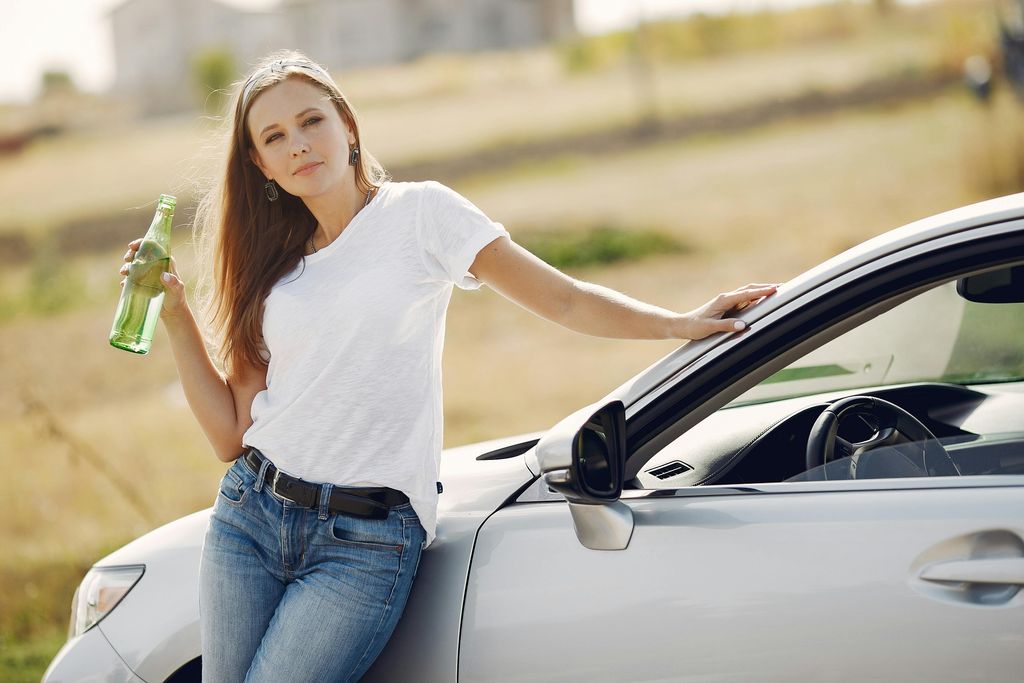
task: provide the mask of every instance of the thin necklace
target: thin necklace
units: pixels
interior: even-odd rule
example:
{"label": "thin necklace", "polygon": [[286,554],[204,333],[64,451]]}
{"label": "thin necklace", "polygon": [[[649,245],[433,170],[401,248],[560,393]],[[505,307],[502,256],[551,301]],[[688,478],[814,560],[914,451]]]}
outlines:
{"label": "thin necklace", "polygon": [[[374,187],[372,187],[367,191],[363,207],[360,208],[365,208],[369,203]],[[314,254],[319,251],[315,245],[314,239],[311,235],[309,242]]]}

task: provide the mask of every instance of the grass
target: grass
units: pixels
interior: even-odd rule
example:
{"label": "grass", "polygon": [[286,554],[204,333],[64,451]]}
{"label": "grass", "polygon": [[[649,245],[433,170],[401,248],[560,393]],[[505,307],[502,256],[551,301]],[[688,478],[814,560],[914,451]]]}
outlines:
{"label": "grass", "polygon": [[615,225],[601,224],[589,229],[581,230],[554,229],[525,232],[516,238],[518,243],[549,264],[558,268],[573,268],[587,266],[604,265],[639,259],[652,255],[684,252],[687,248],[675,238],[662,231],[647,229],[630,229]]}
{"label": "grass", "polygon": [[75,260],[63,258],[50,243],[34,252],[29,263],[21,267],[22,272],[16,276],[3,278],[2,285],[5,290],[0,295],[0,323],[23,314],[53,315],[82,306],[90,301],[82,273],[81,263]]}
{"label": "grass", "polygon": [[37,683],[50,662],[63,645],[67,637],[66,629],[53,628],[29,640],[15,639],[7,640],[7,636],[0,636],[0,679],[7,683]]}
{"label": "grass", "polygon": [[[57,253],[51,240],[47,240],[44,248],[38,249],[27,263],[13,268],[0,279],[0,324],[22,317],[34,318],[59,315],[73,310],[108,305],[113,286],[118,280],[114,272],[120,264],[107,254],[98,255],[66,256]],[[651,229],[617,224],[599,223],[565,228],[528,227],[518,234],[517,239],[522,245],[551,265],[561,268],[603,265],[644,258],[653,255],[685,252],[689,248],[663,229]],[[187,268],[191,260],[190,247],[179,234],[174,252],[180,268]]]}
{"label": "grass", "polygon": [[578,36],[562,43],[559,53],[564,69],[572,74],[584,74],[608,69],[626,62],[641,62],[661,66],[749,54],[762,54],[778,49],[792,51],[793,46],[830,46],[840,43],[900,43],[910,34],[932,38],[929,47],[948,64],[959,66],[963,58],[991,45],[992,16],[985,1],[969,0],[898,8],[881,17],[872,3],[843,1],[822,3],[802,8],[783,10],[766,9],[746,14],[697,14],[677,20],[661,21],[599,36]]}
{"label": "grass", "polygon": [[40,561],[17,563],[6,562],[0,565],[0,586],[5,587],[0,593],[0,680],[5,682],[38,681],[48,664],[66,641],[71,601],[75,589],[94,559],[89,555],[77,558],[59,553]]}
{"label": "grass", "polygon": [[781,12],[767,9],[747,14],[696,14],[682,19],[665,21],[597,36],[580,36],[564,42],[560,52],[565,68],[572,74],[604,68],[630,58],[644,58],[657,62],[689,61],[694,59],[761,51],[777,47],[845,39],[877,30],[877,22],[871,7],[844,2],[835,2]]}
{"label": "grass", "polygon": [[[717,135],[674,145],[666,144],[570,167],[541,176],[526,172],[517,176],[505,175],[500,184],[465,183],[465,190],[489,215],[516,217],[522,224],[560,225],[601,221],[661,225],[676,238],[702,254],[739,254],[757,251],[781,256],[777,276],[783,276],[791,266],[811,264],[881,231],[925,215],[981,198],[970,177],[968,140],[983,123],[980,110],[964,95],[956,94],[918,105],[879,109],[770,126],[742,135]],[[515,235],[516,221],[504,220]]]}
{"label": "grass", "polygon": [[[658,225],[691,251],[605,267],[573,268],[573,275],[594,280],[660,306],[686,311],[712,294],[749,281],[784,281],[812,265],[867,238],[920,217],[984,198],[973,185],[967,163],[968,141],[981,123],[975,104],[965,96],[955,95],[911,106],[824,117],[814,121],[774,126],[741,135],[717,136],[673,146],[665,145],[538,175],[505,176],[500,183],[469,183],[462,189],[490,215],[500,218],[517,238],[517,225],[566,225],[601,220],[636,225]],[[456,293],[449,318],[445,372],[447,434],[476,438],[541,428],[589,400],[596,400],[619,382],[672,348],[672,342],[612,341],[582,336],[550,325],[486,292],[476,294]]]}
{"label": "grass", "polygon": [[91,565],[91,560],[58,555],[43,561],[28,562],[15,566],[4,564],[0,569],[0,583],[12,589],[0,597],[0,631],[4,637],[16,641],[48,637],[55,626],[62,624],[65,638],[70,613],[69,609],[75,588]]}
{"label": "grass", "polygon": [[[194,141],[203,139],[206,124],[189,117],[139,123],[128,126],[121,124],[45,140],[33,145],[19,155],[0,158],[0,232],[21,232],[33,237],[52,232],[67,224],[84,223],[90,218],[101,221],[116,207],[115,213],[131,207],[149,207],[150,214],[161,191],[188,196],[192,182],[199,174],[197,167],[202,164],[201,147]],[[192,157],[181,151],[195,149]]]}

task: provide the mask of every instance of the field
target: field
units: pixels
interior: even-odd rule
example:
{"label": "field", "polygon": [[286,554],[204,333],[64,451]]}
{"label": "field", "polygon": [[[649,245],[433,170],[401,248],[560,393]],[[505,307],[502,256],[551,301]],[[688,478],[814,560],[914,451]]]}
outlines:
{"label": "field", "polygon": [[[0,487],[6,500],[0,568],[0,680],[34,680],[61,643],[71,594],[88,564],[140,533],[211,503],[223,465],[214,459],[182,396],[162,332],[146,358],[114,351],[105,342],[115,302],[123,234],[101,229],[133,207],[139,232],[159,191],[187,196],[209,157],[202,143],[211,126],[192,116],[89,131],[39,144],[18,157],[0,160],[0,231],[24,246],[25,258],[5,261],[0,279],[0,448],[8,473]],[[1017,189],[1018,105],[1003,87],[986,108],[955,83],[924,96],[880,104],[869,101],[823,113],[794,112],[764,125],[652,140],[608,153],[581,148],[454,178],[451,184],[527,244],[552,230],[584,235],[602,226],[667,235],[684,247],[682,251],[616,263],[571,267],[568,272],[668,308],[688,310],[719,291],[751,281],[782,281],[859,241],[917,218]],[[626,134],[639,114],[627,68],[615,63],[572,73],[555,50],[472,59],[438,58],[397,71],[358,72],[343,79],[365,118],[368,144],[389,165],[398,168],[587,131]],[[544,322],[486,290],[456,293],[450,307],[444,365],[446,446],[543,428],[602,395],[676,346],[672,343],[587,338]],[[850,14],[839,37],[657,63],[658,113],[665,119],[721,111],[819,90],[841,92],[869,80],[948,69],[966,42],[947,47],[950,35],[970,35],[986,16],[978,3],[956,3],[872,19],[866,7],[841,7]],[[184,276],[193,276],[184,217],[175,251]]]}

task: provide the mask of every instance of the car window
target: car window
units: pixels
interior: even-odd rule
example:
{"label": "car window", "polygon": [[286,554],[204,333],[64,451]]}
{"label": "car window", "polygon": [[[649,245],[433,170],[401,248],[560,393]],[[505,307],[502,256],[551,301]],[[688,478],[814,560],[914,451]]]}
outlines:
{"label": "car window", "polygon": [[[959,296],[955,280],[937,285],[814,349],[686,431],[644,464],[630,487],[657,488],[798,481],[1024,474],[1024,303],[975,303]],[[811,449],[816,421],[835,400],[856,395],[875,397],[874,410],[853,410],[843,416],[825,444]],[[922,426],[893,435],[886,431],[906,421],[891,411],[902,409]],[[884,401],[894,406],[883,410]]]}
{"label": "car window", "polygon": [[1024,376],[1024,304],[987,304],[968,301],[957,295],[955,280],[925,292],[824,345],[766,379],[731,402],[733,406],[830,391],[901,384],[920,381],[965,383],[1021,381]]}

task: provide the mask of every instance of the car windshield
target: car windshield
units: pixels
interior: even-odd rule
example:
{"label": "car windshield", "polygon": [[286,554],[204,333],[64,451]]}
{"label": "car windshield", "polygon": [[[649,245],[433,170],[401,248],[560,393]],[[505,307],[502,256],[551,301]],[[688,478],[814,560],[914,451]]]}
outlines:
{"label": "car windshield", "polygon": [[952,281],[921,294],[818,348],[741,395],[728,405],[735,406],[832,391],[918,382],[946,382],[964,385],[1024,380],[1024,303],[989,304],[967,301],[956,292],[956,282]]}

